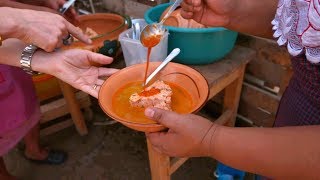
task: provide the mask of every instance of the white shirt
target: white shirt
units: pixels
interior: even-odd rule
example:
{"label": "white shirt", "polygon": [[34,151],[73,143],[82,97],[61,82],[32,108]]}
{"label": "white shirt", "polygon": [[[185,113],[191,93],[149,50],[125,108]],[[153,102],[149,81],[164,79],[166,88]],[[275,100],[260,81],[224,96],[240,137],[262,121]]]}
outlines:
{"label": "white shirt", "polygon": [[286,45],[289,52],[292,56],[296,56],[300,54],[304,53],[309,61],[313,63],[320,63],[320,0],[279,0],[278,8],[276,14],[275,18],[272,22],[274,33],[274,37],[278,39],[277,43],[281,46]]}

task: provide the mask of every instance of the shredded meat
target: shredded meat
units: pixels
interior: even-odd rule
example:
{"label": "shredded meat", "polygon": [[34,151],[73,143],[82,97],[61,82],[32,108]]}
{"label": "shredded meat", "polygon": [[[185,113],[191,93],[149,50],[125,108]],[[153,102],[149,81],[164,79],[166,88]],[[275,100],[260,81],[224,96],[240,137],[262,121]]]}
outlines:
{"label": "shredded meat", "polygon": [[171,110],[171,102],[172,90],[169,85],[165,84],[162,80],[158,80],[148,87],[143,91],[139,93],[133,93],[129,99],[131,106],[136,107],[146,108],[149,107],[154,107],[166,110]]}

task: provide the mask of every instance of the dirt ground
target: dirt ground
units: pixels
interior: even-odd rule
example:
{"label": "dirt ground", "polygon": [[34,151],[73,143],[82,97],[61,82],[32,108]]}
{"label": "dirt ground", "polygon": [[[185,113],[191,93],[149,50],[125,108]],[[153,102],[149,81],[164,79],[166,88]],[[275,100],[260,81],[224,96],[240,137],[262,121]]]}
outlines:
{"label": "dirt ground", "polygon": [[[88,122],[89,134],[83,137],[79,136],[74,128],[69,128],[52,135],[42,138],[42,143],[51,147],[64,150],[70,154],[68,160],[65,164],[57,166],[41,165],[32,163],[23,158],[21,148],[15,148],[4,158],[10,172],[23,180],[55,180],[59,179],[64,180],[98,180],[102,179],[119,180],[151,180],[146,143],[144,134],[129,129],[118,123],[105,126],[97,126],[92,124],[95,122],[104,122],[109,121],[103,112],[98,108],[94,106],[94,118],[93,122]],[[194,180],[200,180],[214,179],[213,173],[215,166],[215,160],[208,158],[192,158],[185,163],[172,177],[173,180],[187,179]]]}

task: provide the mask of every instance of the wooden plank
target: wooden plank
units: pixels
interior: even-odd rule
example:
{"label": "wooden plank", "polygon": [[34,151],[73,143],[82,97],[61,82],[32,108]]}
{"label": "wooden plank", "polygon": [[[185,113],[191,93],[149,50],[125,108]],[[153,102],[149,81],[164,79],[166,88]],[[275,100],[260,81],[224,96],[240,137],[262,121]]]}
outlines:
{"label": "wooden plank", "polygon": [[[245,119],[251,121],[254,126],[265,127],[272,127],[275,119],[275,114],[268,112],[265,110],[261,108],[258,108],[249,103],[245,101],[240,101],[240,103],[238,113],[241,116],[247,118]],[[243,117],[242,119],[244,119]]]}
{"label": "wooden plank", "polygon": [[244,85],[242,90],[241,101],[243,101],[247,103],[252,105],[254,107],[263,109],[273,114],[276,114],[279,102],[281,97],[277,95],[275,95],[267,91],[263,90],[259,88],[244,82],[243,85]]}
{"label": "wooden plank", "polygon": [[210,92],[208,100],[209,99],[210,99],[217,95],[219,93],[224,89],[225,89],[225,87],[229,85],[237,79],[241,70],[239,69],[235,71],[230,73],[231,74],[226,75],[223,79],[221,79],[214,84],[216,85],[212,85],[210,88]]}
{"label": "wooden plank", "polygon": [[174,173],[182,164],[186,162],[189,158],[173,158],[171,161],[170,169],[169,171],[170,175]]}
{"label": "wooden plank", "polygon": [[229,121],[232,117],[233,119],[234,113],[234,111],[230,109],[226,110],[225,111],[215,122],[214,120],[214,122],[220,125],[226,125]]}
{"label": "wooden plank", "polygon": [[230,119],[229,118],[228,126],[232,126],[232,128],[235,124],[235,120],[238,108],[240,97],[242,86],[244,75],[244,73],[246,65],[243,65],[239,67],[237,74],[237,79],[225,88],[225,92],[223,106],[224,110],[230,110],[232,111],[232,115]]}
{"label": "wooden plank", "polygon": [[239,45],[253,49],[257,52],[257,56],[256,59],[269,61],[275,64],[278,64],[282,66],[287,66],[287,67],[291,66],[290,56],[288,52],[287,51],[286,47],[279,47],[276,41],[274,40],[267,39],[253,36],[243,35],[239,35],[239,39],[238,44]]}
{"label": "wooden plank", "polygon": [[243,117],[252,122],[254,126],[271,127],[272,127],[275,119],[275,117],[278,107],[281,96],[271,93],[267,90],[261,88],[244,82],[242,94],[239,106],[238,114]]}
{"label": "wooden plank", "polygon": [[71,126],[73,125],[73,123],[72,119],[68,119],[62,122],[57,123],[41,130],[40,131],[40,136],[46,136],[54,133]]}
{"label": "wooden plank", "polygon": [[254,126],[253,122],[245,117],[238,114],[237,117],[236,123],[236,127],[257,127],[255,126]]}
{"label": "wooden plank", "polygon": [[263,59],[254,58],[247,66],[246,73],[247,73],[255,77],[264,81],[265,81],[265,84],[264,85],[269,87],[272,88],[275,86],[280,86],[282,77],[285,75],[285,72],[283,67],[270,61]]}
{"label": "wooden plank", "polygon": [[147,138],[147,143],[149,159],[151,174],[151,176],[152,180],[170,180],[170,175],[169,171],[170,167],[170,157],[161,153],[160,153],[154,149],[148,139]]}
{"label": "wooden plank", "polygon": [[[55,101],[45,104],[40,107],[42,115],[40,122],[41,123],[45,123],[52,120],[65,115],[69,113],[65,99],[62,98]],[[80,91],[76,93],[77,102],[78,101],[79,103],[81,108],[86,108],[90,106],[91,104],[91,102],[89,97],[90,96],[85,93],[81,91]]]}
{"label": "wooden plank", "polygon": [[86,135],[88,132],[84,119],[84,118],[80,109],[80,106],[75,96],[74,88],[64,82],[60,81],[59,82],[60,86],[64,97],[66,101],[67,106],[69,110],[73,121],[79,134],[82,135]]}

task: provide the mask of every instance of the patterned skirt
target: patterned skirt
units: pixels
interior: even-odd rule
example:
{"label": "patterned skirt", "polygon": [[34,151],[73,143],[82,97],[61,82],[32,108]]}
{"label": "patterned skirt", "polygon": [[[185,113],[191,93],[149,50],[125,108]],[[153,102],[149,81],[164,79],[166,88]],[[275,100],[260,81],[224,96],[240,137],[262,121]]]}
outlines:
{"label": "patterned skirt", "polygon": [[291,80],[280,102],[274,127],[292,126],[316,125],[320,124],[320,64],[313,64],[306,60],[305,55],[300,56],[292,58],[292,67],[294,72]]}

